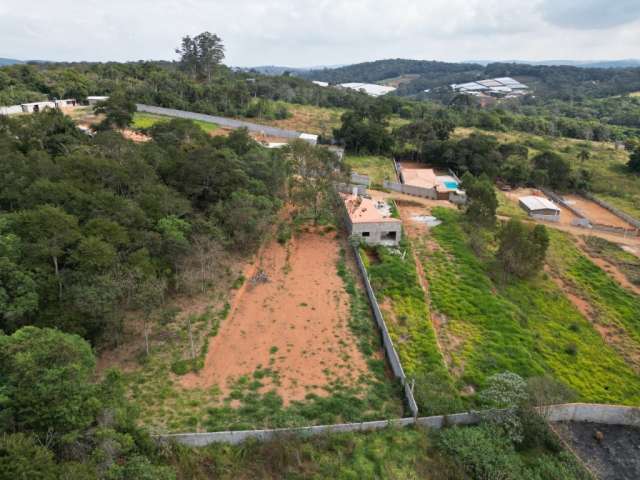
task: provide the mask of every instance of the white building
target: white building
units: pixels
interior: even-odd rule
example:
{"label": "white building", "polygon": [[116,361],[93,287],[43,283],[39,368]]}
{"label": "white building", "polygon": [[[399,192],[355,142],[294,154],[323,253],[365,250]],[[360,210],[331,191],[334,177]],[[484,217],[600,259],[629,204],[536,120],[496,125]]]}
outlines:
{"label": "white building", "polygon": [[561,212],[560,208],[551,201],[545,197],[539,196],[525,196],[519,198],[519,205],[527,212],[529,216],[546,220],[558,221]]}
{"label": "white building", "polygon": [[110,97],[108,96],[88,96],[87,99],[89,105],[94,105],[98,103],[99,102],[105,101]]}
{"label": "white building", "polygon": [[362,91],[367,94],[374,97],[385,95],[396,90],[396,88],[374,84],[364,83],[342,83],[339,87],[360,91]]}

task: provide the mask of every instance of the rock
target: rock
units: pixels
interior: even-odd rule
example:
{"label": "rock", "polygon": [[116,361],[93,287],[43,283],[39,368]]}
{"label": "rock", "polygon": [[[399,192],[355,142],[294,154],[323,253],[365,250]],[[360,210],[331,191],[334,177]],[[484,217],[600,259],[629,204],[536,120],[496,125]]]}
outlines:
{"label": "rock", "polygon": [[594,439],[600,443],[604,440],[604,434],[600,431],[596,431],[594,434]]}

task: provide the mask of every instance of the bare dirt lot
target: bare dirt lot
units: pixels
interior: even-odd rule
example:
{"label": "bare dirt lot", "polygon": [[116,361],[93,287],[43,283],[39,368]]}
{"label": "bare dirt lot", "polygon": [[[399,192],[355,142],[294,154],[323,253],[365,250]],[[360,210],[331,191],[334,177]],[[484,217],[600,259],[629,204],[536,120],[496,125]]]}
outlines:
{"label": "bare dirt lot", "polygon": [[606,425],[581,422],[556,423],[555,429],[593,473],[601,480],[636,480],[640,478],[640,428],[616,425]]}
{"label": "bare dirt lot", "polygon": [[572,202],[571,204],[585,214],[586,216],[591,222],[609,226],[633,229],[634,227],[599,205],[591,201],[579,196],[570,194],[562,196],[568,202]]}
{"label": "bare dirt lot", "polygon": [[248,279],[235,299],[229,318],[223,322],[218,335],[211,339],[205,364],[201,372],[184,376],[181,383],[185,388],[205,388],[218,385],[223,394],[228,394],[231,381],[243,375],[249,375],[261,368],[270,368],[278,372],[280,381],[276,388],[286,405],[293,400],[303,400],[307,394],[328,395],[323,387],[336,380],[348,385],[355,384],[360,375],[368,372],[367,365],[348,327],[349,314],[349,299],[335,265],[339,258],[339,243],[333,234],[303,233],[284,246],[273,240],[262,252],[256,271],[262,270],[269,280],[265,283],[253,283]]}

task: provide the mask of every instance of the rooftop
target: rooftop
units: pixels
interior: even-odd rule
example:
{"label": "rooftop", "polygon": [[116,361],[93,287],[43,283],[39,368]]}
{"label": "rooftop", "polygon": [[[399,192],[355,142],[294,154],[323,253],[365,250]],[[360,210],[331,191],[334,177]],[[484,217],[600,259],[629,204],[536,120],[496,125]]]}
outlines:
{"label": "rooftop", "polygon": [[418,169],[402,168],[401,171],[403,180],[405,184],[425,188],[433,188],[437,183],[437,177],[433,169]]}
{"label": "rooftop", "polygon": [[526,196],[518,198],[522,204],[526,206],[528,210],[532,211],[549,209],[547,210],[554,210],[560,213],[560,208],[556,206],[553,202],[544,197],[536,196]]}
{"label": "rooftop", "polygon": [[390,209],[386,202],[378,201],[352,194],[353,195],[342,195],[349,216],[352,223],[377,223],[381,222],[390,223],[401,223],[401,220],[391,217]]}
{"label": "rooftop", "polygon": [[392,87],[383,86],[375,84],[363,83],[344,83],[340,85],[341,87],[356,90],[363,90],[367,94],[374,97],[381,96],[396,90],[396,88]]}

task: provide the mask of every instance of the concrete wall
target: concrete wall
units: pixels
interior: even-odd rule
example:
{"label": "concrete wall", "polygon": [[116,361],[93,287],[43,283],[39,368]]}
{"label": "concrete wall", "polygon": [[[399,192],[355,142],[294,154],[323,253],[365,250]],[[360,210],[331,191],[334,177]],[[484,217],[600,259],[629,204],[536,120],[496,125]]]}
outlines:
{"label": "concrete wall", "polygon": [[14,114],[23,113],[23,110],[21,105],[14,105],[10,106],[0,106],[0,115],[10,115]]}
{"label": "concrete wall", "polygon": [[586,193],[583,195],[588,199],[596,203],[602,207],[606,209],[612,213],[636,228],[640,228],[640,220],[637,219],[616,208],[604,201],[597,198],[590,194]]}
{"label": "concrete wall", "polygon": [[559,222],[560,220],[560,215],[549,215],[533,213],[529,213],[529,216],[534,219],[543,221],[554,222]]}
{"label": "concrete wall", "polygon": [[360,256],[358,247],[353,247],[354,253],[360,274],[361,274],[374,316],[382,337],[384,351],[395,377],[402,383],[404,390],[406,403],[413,417],[417,417],[418,413],[417,403],[415,401],[411,387],[406,377],[401,363],[385,322],[376,297],[369,280],[368,273]]}
{"label": "concrete wall", "polygon": [[[480,420],[478,415],[473,412],[465,412],[456,414],[414,418],[407,418],[345,424],[262,430],[238,431],[228,431],[205,433],[192,433],[161,435],[155,436],[157,440],[166,442],[171,441],[194,447],[205,446],[214,443],[223,443],[238,444],[250,439],[263,441],[286,436],[307,436],[337,433],[369,431],[379,430],[391,427],[398,428],[414,425],[437,429],[449,426],[460,426],[477,424]],[[614,425],[624,425],[640,427],[640,408],[614,405],[584,404],[565,404],[548,406],[541,409],[541,414],[550,422],[570,421]]]}
{"label": "concrete wall", "polygon": [[193,120],[198,120],[231,128],[246,128],[250,131],[272,136],[293,139],[298,139],[303,132],[282,129],[229,118],[173,109],[141,104],[137,104],[138,111],[143,112],[180,118],[185,118]]}
{"label": "concrete wall", "polygon": [[[383,241],[385,244],[392,242],[396,245],[400,243],[402,232],[402,226],[401,222],[379,222],[377,223],[359,223],[351,224],[350,235],[361,238],[366,243],[370,245],[374,245],[381,244]],[[383,238],[388,232],[395,232],[395,240],[392,240]],[[369,236],[362,236],[365,232],[369,233]]]}
{"label": "concrete wall", "polygon": [[435,200],[438,198],[435,188],[426,188],[413,186],[405,184],[386,181],[384,181],[383,186],[387,189],[398,192],[406,194]]}
{"label": "concrete wall", "polygon": [[369,176],[360,174],[353,172],[351,175],[351,183],[362,185],[369,187],[371,182]]}

